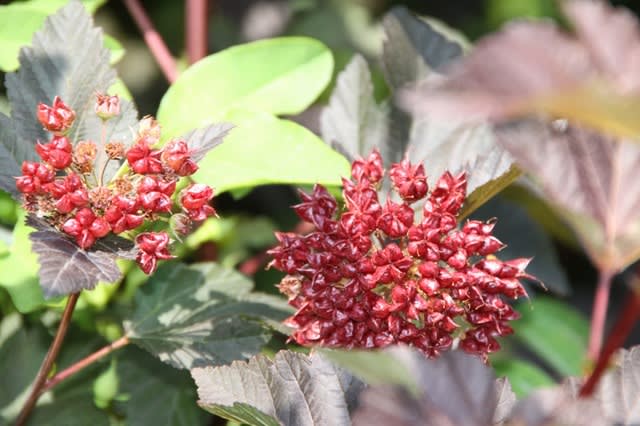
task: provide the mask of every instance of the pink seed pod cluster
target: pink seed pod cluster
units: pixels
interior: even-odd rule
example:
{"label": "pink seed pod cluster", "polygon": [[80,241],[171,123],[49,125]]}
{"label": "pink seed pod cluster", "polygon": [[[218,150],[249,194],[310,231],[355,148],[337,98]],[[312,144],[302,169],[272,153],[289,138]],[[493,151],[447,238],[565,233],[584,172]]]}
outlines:
{"label": "pink seed pod cluster", "polygon": [[[112,234],[134,232],[148,221],[156,221],[164,215],[171,215],[174,208],[173,198],[178,180],[182,177],[193,175],[199,168],[192,159],[188,144],[183,140],[172,140],[161,148],[156,148],[160,140],[160,127],[152,117],[144,117],[131,144],[127,146],[121,141],[80,141],[74,145],[67,135],[75,122],[76,113],[57,96],[52,105],[38,104],[37,116],[44,129],[52,134],[48,143],[37,143],[35,149],[42,162],[25,161],[22,166],[22,176],[16,177],[16,187],[23,195],[23,205],[27,211],[45,219],[51,225],[72,238],[80,248],[88,250],[100,239]],[[176,213],[185,232],[189,229],[191,222],[201,221],[216,213],[210,203],[214,195],[212,188],[202,184],[192,184],[181,192],[177,198],[181,212]],[[150,274],[156,269],[158,260],[172,258],[169,249],[170,238],[166,232],[143,232],[134,239],[138,248],[137,262],[145,273]],[[102,125],[120,113],[120,103],[117,96],[98,94],[93,111],[102,119]],[[108,162],[124,159],[128,162],[128,170],[109,182],[102,182]],[[107,161],[97,166],[96,161],[99,148],[106,152]]]}
{"label": "pink seed pod cluster", "polygon": [[[519,279],[531,277],[524,271],[530,259],[499,260],[495,255],[505,245],[491,234],[496,221],[469,220],[459,227],[457,217],[466,197],[466,175],[444,173],[429,191],[423,165],[412,165],[408,160],[392,165],[389,172],[392,190],[385,202],[380,202],[379,193],[385,172],[380,154],[376,150],[366,159],[356,160],[352,165],[351,180],[343,179],[344,208],[339,209],[337,200],[322,186],[316,185],[311,194],[301,193],[302,202],[293,208],[301,219],[314,225],[316,230],[308,234],[277,233],[278,245],[269,252],[273,259],[270,266],[287,273],[278,287],[297,311],[285,323],[293,328],[291,339],[304,346],[318,345],[335,348],[380,348],[395,344],[406,344],[417,348],[431,358],[457,344],[464,350],[484,358],[501,347],[495,338],[513,333],[508,323],[519,316],[506,301],[527,295]],[[419,209],[414,205],[421,200],[425,200]]]}

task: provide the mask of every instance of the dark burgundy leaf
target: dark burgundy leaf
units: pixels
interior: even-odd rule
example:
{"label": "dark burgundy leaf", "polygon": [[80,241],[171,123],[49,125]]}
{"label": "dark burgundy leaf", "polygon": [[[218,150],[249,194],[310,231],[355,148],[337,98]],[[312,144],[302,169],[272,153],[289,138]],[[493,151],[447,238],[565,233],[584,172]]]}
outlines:
{"label": "dark burgundy leaf", "polygon": [[495,386],[496,390],[497,400],[496,408],[493,419],[493,424],[499,425],[503,423],[508,417],[512,411],[515,404],[516,404],[517,400],[516,396],[512,389],[510,382],[505,376],[496,380]]}
{"label": "dark burgundy leaf", "polygon": [[187,143],[191,151],[191,157],[193,161],[198,162],[203,159],[208,152],[223,142],[223,140],[234,127],[234,125],[229,123],[218,123],[191,131],[186,134],[182,137]]}
{"label": "dark burgundy leaf", "polygon": [[463,52],[463,46],[457,41],[448,36],[431,24],[409,12],[406,7],[394,7],[385,17],[383,23],[385,34],[382,61],[386,80],[393,89],[398,89],[426,78],[434,70],[438,70],[455,59],[461,56]]}
{"label": "dark burgundy leaf", "polygon": [[562,120],[547,124],[539,121],[529,120],[501,126],[499,130],[500,142],[513,156],[521,167],[535,177],[547,197],[577,234],[594,263],[606,270],[619,271],[640,256],[640,181],[636,178],[640,165],[640,145],[631,142],[615,140],[568,124]]}
{"label": "dark burgundy leaf", "polygon": [[348,401],[360,392],[363,384],[345,371],[335,366],[320,355],[315,353],[309,356],[288,351],[280,351],[272,360],[260,354],[247,362],[235,362],[228,366],[195,368],[190,371],[198,387],[199,403],[206,410],[229,419],[241,419],[251,425],[280,424],[285,426],[330,425],[342,426],[350,424]]}
{"label": "dark burgundy leaf", "polygon": [[110,283],[117,281],[123,276],[115,261],[118,258],[134,258],[134,246],[132,242],[119,237],[113,236],[102,240],[87,251],[80,248],[71,240],[42,220],[28,215],[26,224],[37,229],[29,235],[32,242],[32,249],[38,256],[40,267],[39,273],[40,283],[46,298],[78,292],[84,289],[93,289],[99,281]]}
{"label": "dark burgundy leaf", "polygon": [[628,350],[621,350],[618,356],[617,368],[613,371],[604,376],[597,389],[594,398],[599,403],[602,414],[615,423],[625,425],[635,425],[640,424],[640,346],[636,346]]}
{"label": "dark burgundy leaf", "polygon": [[10,118],[0,112],[0,188],[17,198],[19,194],[16,187],[14,177],[21,175],[21,157],[23,154],[16,152],[20,147],[12,124]]}
{"label": "dark burgundy leaf", "polygon": [[388,132],[388,112],[386,107],[377,104],[374,97],[371,76],[366,60],[361,55],[356,55],[339,75],[328,106],[324,108],[320,117],[320,125],[323,139],[335,149],[352,161],[360,157],[365,157],[375,148],[379,149],[383,158],[395,158],[399,154],[390,152],[387,142]]}
{"label": "dark burgundy leaf", "polygon": [[582,399],[578,398],[579,383],[573,379],[569,379],[557,387],[538,390],[529,395],[526,399],[516,403],[507,425],[545,426],[560,425],[583,426],[614,424],[603,416],[601,409],[593,399]]}
{"label": "dark burgundy leaf", "polygon": [[[99,145],[102,138],[102,121],[94,112],[95,96],[97,92],[104,93],[115,82],[116,74],[109,64],[110,52],[104,47],[102,31],[94,26],[93,20],[79,0],[73,0],[46,19],[42,28],[34,34],[32,46],[22,48],[19,56],[20,68],[15,72],[6,75],[7,94],[11,105],[11,117],[16,136],[15,143],[8,147],[18,165],[24,160],[37,160],[34,148],[36,141],[46,141],[49,136],[37,119],[36,112],[38,103],[50,104],[57,95],[76,112],[76,118],[69,134],[74,143],[83,140],[92,140]],[[131,130],[137,122],[137,111],[131,102],[121,100],[121,114],[106,123],[105,142],[114,141],[124,142],[131,136]],[[113,161],[104,175],[108,180],[117,169],[118,164]],[[106,155],[100,148],[96,167],[100,170],[106,159]],[[6,127],[5,120],[0,119],[0,127]]]}
{"label": "dark burgundy leaf", "polygon": [[413,396],[405,388],[397,386],[372,386],[364,391],[360,400],[360,405],[353,417],[354,425],[379,425],[388,424],[409,426],[417,424],[439,426],[490,425],[497,414],[503,415],[502,411],[496,414],[498,403],[498,391],[492,370],[476,357],[457,351],[451,351],[434,360],[428,360],[416,352],[409,357],[403,356],[402,362],[409,362],[410,368],[419,382],[419,396]]}
{"label": "dark burgundy leaf", "polygon": [[625,9],[612,7],[603,1],[570,0],[561,3],[577,34],[566,33],[551,22],[518,22],[508,25],[501,31],[481,39],[471,53],[450,68],[446,82],[425,81],[417,92],[406,92],[403,98],[406,105],[418,114],[435,114],[448,117],[463,117],[469,120],[488,118],[499,120],[542,112],[548,115],[568,118],[589,126],[624,137],[635,137],[640,130],[635,112],[640,104],[640,31],[636,17]]}

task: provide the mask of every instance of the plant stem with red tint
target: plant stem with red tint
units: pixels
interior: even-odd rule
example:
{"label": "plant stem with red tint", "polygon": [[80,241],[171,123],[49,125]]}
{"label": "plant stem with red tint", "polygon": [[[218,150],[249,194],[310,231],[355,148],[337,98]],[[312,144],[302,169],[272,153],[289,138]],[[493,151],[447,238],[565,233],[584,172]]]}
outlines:
{"label": "plant stem with red tint", "polygon": [[35,406],[44,386],[50,371],[59,353],[67,331],[70,324],[72,315],[78,298],[80,293],[74,293],[69,296],[65,309],[55,337],[52,343],[36,377],[32,385],[31,392],[20,413],[16,422],[16,426],[21,426],[25,424],[30,414]]}
{"label": "plant stem with red tint", "polygon": [[186,9],[185,36],[187,56],[190,64],[194,63],[206,56],[207,52],[208,30],[207,26],[208,20],[208,0],[186,0]]}
{"label": "plant stem with red tint", "polygon": [[[603,374],[607,368],[613,354],[622,346],[629,335],[640,316],[640,281],[640,277],[635,276],[635,286],[632,286],[631,294],[626,303],[610,335],[606,341],[602,352],[591,375],[580,390],[580,396],[587,397],[591,395]],[[640,271],[636,271],[637,275]]]}
{"label": "plant stem with red tint", "polygon": [[178,72],[175,60],[171,54],[163,39],[153,25],[143,7],[138,0],[124,0],[125,5],[142,33],[146,43],[169,83],[173,83],[177,78]]}
{"label": "plant stem with red tint", "polygon": [[127,336],[123,336],[117,340],[75,363],[69,367],[57,374],[46,382],[42,388],[41,393],[43,393],[52,388],[67,378],[75,374],[95,362],[103,358],[114,351],[125,346],[130,343]]}
{"label": "plant stem with red tint", "polygon": [[600,270],[594,301],[591,319],[590,335],[587,355],[590,360],[597,360],[601,351],[603,338],[611,284],[614,273],[608,270]]}

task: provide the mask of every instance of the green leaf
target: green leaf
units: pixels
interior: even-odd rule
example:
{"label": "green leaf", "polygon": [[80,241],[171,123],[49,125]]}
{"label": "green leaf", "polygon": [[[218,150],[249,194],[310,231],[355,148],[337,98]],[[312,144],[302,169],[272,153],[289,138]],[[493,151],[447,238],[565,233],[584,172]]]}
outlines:
{"label": "green leaf", "polygon": [[43,294],[39,284],[37,256],[31,249],[31,242],[28,235],[34,230],[25,224],[23,212],[19,217],[13,232],[13,244],[11,245],[9,255],[0,259],[0,270],[8,272],[0,274],[0,286],[7,290],[18,312],[25,313],[31,312],[45,305]]}
{"label": "green leaf", "polygon": [[390,158],[391,154],[384,151],[389,148],[387,143],[388,133],[388,108],[378,105],[375,100],[370,70],[365,59],[359,55],[355,55],[349,64],[339,75],[328,106],[324,109],[320,118],[321,132],[324,140],[333,147],[344,154],[350,161],[367,156],[376,147],[380,150],[383,158]]}
{"label": "green leaf", "polygon": [[[108,413],[98,408],[94,402],[93,389],[94,380],[102,367],[100,363],[93,363],[57,385],[53,390],[43,395],[40,399],[41,403],[37,406],[29,420],[29,424],[36,425],[46,424],[57,425],[81,426],[89,424],[99,426],[106,426],[110,425]],[[56,364],[60,368],[65,368],[97,350],[105,342],[92,335],[80,331],[72,327],[69,331]]]}
{"label": "green leaf", "polygon": [[197,393],[187,372],[174,369],[157,360],[147,353],[135,347],[127,347],[120,355],[117,360],[117,373],[120,384],[120,390],[127,398],[125,405],[125,413],[127,424],[134,425],[181,426],[194,426],[207,424],[206,420],[208,415],[196,405]]}
{"label": "green leaf", "polygon": [[198,368],[191,369],[191,373],[198,387],[199,404],[206,410],[231,420],[238,420],[251,425],[272,425],[297,426],[330,424],[338,426],[350,424],[349,411],[362,387],[362,383],[343,370],[335,366],[317,353],[309,356],[289,351],[280,351],[273,360],[261,355],[253,358],[247,362],[235,362],[229,366]]}
{"label": "green leaf", "polygon": [[513,322],[514,338],[522,342],[551,366],[555,371],[564,376],[579,376],[583,373],[582,365],[586,351],[589,325],[586,319],[578,312],[567,304],[548,297],[539,296],[528,303],[520,303],[518,311],[521,315],[521,319]]}
{"label": "green leaf", "polygon": [[520,398],[525,397],[534,390],[543,387],[547,387],[555,385],[555,381],[546,373],[541,369],[533,364],[515,359],[505,359],[494,362],[492,365],[496,371],[496,375],[500,377],[505,376],[507,377],[515,394]]}
{"label": "green leaf", "polygon": [[41,362],[46,353],[49,339],[45,331],[39,327],[28,328],[23,326],[20,315],[16,314],[4,318],[0,324],[0,377],[2,377],[2,386],[0,386],[0,424],[17,416],[22,405],[28,396],[27,390],[37,373]]}
{"label": "green leaf", "polygon": [[220,121],[226,112],[232,109],[246,109],[274,114],[296,114],[307,108],[318,96],[330,81],[333,67],[333,58],[327,47],[315,40],[302,37],[286,37],[259,41],[233,47],[207,57],[186,70],[170,88],[162,99],[157,116],[163,127],[163,138],[174,137],[194,128],[198,128],[215,121]]}
{"label": "green leaf", "polygon": [[[14,71],[19,67],[18,54],[20,48],[31,43],[33,35],[42,25],[46,17],[54,13],[70,0],[30,0],[28,1],[13,2],[7,5],[0,6],[0,70],[7,72]],[[105,46],[112,51],[111,59],[112,63],[116,62],[124,55],[124,50],[120,44],[109,36],[105,41]],[[107,0],[82,0],[83,4],[91,14]]]}
{"label": "green leaf", "polygon": [[126,334],[132,342],[144,348],[163,361],[177,368],[190,368],[201,365],[214,365],[225,364],[238,359],[245,359],[257,353],[268,340],[271,333],[258,320],[278,322],[287,317],[291,312],[277,299],[251,292],[252,284],[248,279],[236,271],[223,268],[213,263],[207,263],[190,266],[175,262],[170,262],[163,265],[136,296],[136,309],[130,320],[125,321]]}
{"label": "green leaf", "polygon": [[225,139],[224,143],[211,152],[199,163],[200,169],[194,176],[195,180],[206,183],[214,187],[218,193],[231,190],[265,184],[308,184],[341,185],[341,177],[349,175],[350,167],[345,158],[325,145],[322,140],[305,128],[291,121],[277,118],[269,114],[236,110],[228,113],[222,119],[237,125]]}

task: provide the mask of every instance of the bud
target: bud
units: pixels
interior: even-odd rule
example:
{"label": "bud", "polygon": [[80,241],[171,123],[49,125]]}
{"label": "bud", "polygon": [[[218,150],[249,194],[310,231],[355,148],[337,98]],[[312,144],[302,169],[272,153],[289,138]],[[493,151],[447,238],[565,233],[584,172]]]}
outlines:
{"label": "bud", "polygon": [[75,118],[75,114],[73,110],[66,105],[57,95],[54,99],[52,107],[42,103],[38,103],[37,112],[37,118],[46,130],[59,134],[65,133],[71,126]]}
{"label": "bud", "polygon": [[193,220],[197,222],[205,220],[208,216],[216,215],[215,209],[207,203],[213,198],[213,189],[204,184],[194,184],[183,191],[180,200],[184,210],[189,216]]}
{"label": "bud", "polygon": [[102,238],[110,232],[111,228],[107,221],[102,217],[98,217],[88,208],[83,208],[77,212],[75,216],[69,219],[63,224],[62,229],[65,233],[75,237],[76,242],[81,248],[86,249],[90,248],[98,238]]}
{"label": "bud", "polygon": [[118,95],[110,96],[105,94],[97,93],[96,96],[95,111],[98,116],[103,120],[108,120],[111,118],[120,114],[120,101]]}
{"label": "bud", "polygon": [[174,257],[168,252],[169,237],[166,232],[145,232],[136,237],[135,242],[139,249],[136,260],[142,270],[147,274],[154,272],[157,267],[157,261],[160,259],[170,259]]}
{"label": "bud", "polygon": [[190,152],[187,143],[183,140],[173,140],[164,147],[162,152],[161,159],[168,167],[170,169],[180,176],[190,176],[198,170],[198,166],[190,157]]}
{"label": "bud", "polygon": [[72,160],[71,151],[72,153],[72,146],[68,138],[64,136],[55,135],[48,144],[44,144],[37,143],[35,149],[39,156],[47,163],[56,169],[62,170],[71,164]]}

